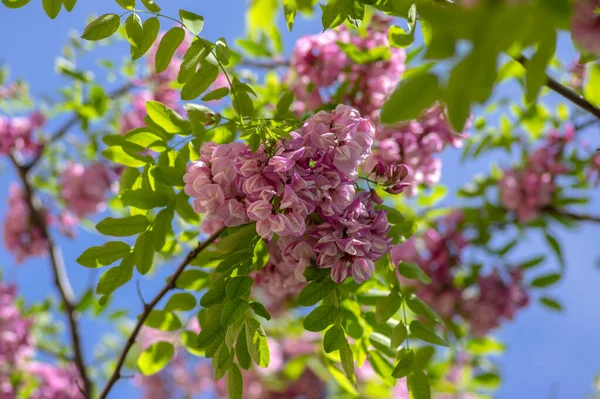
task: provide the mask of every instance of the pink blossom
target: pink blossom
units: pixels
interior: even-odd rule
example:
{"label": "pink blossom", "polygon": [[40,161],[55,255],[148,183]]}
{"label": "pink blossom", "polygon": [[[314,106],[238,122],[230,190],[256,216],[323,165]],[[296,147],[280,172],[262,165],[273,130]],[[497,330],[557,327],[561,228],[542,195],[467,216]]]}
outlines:
{"label": "pink blossom", "polygon": [[70,366],[66,368],[60,368],[49,364],[38,362],[31,362],[27,364],[27,371],[40,383],[30,396],[31,399],[83,399],[84,397],[80,390],[81,382],[74,366]]}
{"label": "pink blossom", "polygon": [[34,136],[35,131],[41,128],[45,123],[45,117],[38,111],[32,113],[27,117],[16,117],[10,118],[0,115],[0,154],[8,154],[14,151],[18,151],[25,156],[33,156],[38,154],[41,150],[43,146],[38,142]]}
{"label": "pink blossom", "polygon": [[68,209],[80,218],[102,211],[105,205],[106,192],[110,189],[111,183],[111,177],[107,168],[104,164],[98,162],[86,166],[76,163],[68,162],[60,175],[61,193],[61,197],[65,202]]}
{"label": "pink blossom", "polygon": [[[23,317],[16,305],[16,287],[13,285],[7,285],[0,282],[0,375],[3,375],[3,366],[12,365],[13,367],[21,364],[25,358],[30,357],[33,353],[33,339],[30,332],[32,321]],[[2,389],[0,386],[0,398]]]}
{"label": "pink blossom", "polygon": [[600,5],[600,0],[577,0],[574,5],[571,20],[571,26],[572,38],[587,51],[597,56],[600,56],[600,15],[596,14],[596,10]]}

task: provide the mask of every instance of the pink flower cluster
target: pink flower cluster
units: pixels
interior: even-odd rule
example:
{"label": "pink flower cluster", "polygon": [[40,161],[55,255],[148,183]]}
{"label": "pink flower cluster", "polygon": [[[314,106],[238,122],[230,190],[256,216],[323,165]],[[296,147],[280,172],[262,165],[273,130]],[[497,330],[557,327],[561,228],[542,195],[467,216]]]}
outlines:
{"label": "pink flower cluster", "polygon": [[0,154],[8,154],[14,151],[18,151],[25,156],[37,155],[43,146],[35,140],[34,134],[35,130],[41,128],[45,122],[45,118],[40,112],[33,112],[27,117],[14,117],[10,118],[5,116],[0,115]]}
{"label": "pink flower cluster", "polygon": [[571,20],[571,26],[572,38],[587,51],[592,54],[600,57],[600,16],[596,11],[600,5],[600,0],[577,0],[574,5]]}
{"label": "pink flower cluster", "polygon": [[0,85],[0,100],[9,99],[18,99],[26,96],[28,91],[28,87],[25,83],[21,82],[14,82],[7,85]]}
{"label": "pink flower cluster", "polygon": [[291,86],[298,100],[296,107],[299,112],[307,112],[323,106],[328,101],[324,95],[327,88],[338,86],[345,88],[345,93],[340,100],[351,105],[368,118],[373,121],[376,127],[376,142],[371,156],[363,169],[368,172],[379,163],[391,168],[400,163],[410,167],[406,182],[412,183],[407,195],[415,195],[420,185],[431,186],[439,182],[441,174],[441,160],[435,157],[449,145],[459,147],[464,136],[453,131],[446,120],[443,108],[439,105],[434,106],[422,114],[418,120],[392,127],[384,127],[379,122],[379,110],[400,79],[405,67],[405,52],[401,49],[391,48],[389,57],[362,64],[356,63],[341,50],[339,43],[350,43],[365,52],[384,47],[388,48],[387,32],[391,19],[376,14],[365,35],[359,35],[343,27],[336,31],[330,30],[318,35],[303,37],[297,41],[291,61],[292,77]]}
{"label": "pink flower cluster", "polygon": [[560,135],[555,130],[550,134],[544,145],[533,152],[528,158],[524,167],[517,169],[511,169],[505,170],[504,175],[499,182],[500,201],[503,207],[510,211],[514,212],[518,221],[524,223],[530,222],[538,218],[545,207],[551,205],[553,193],[558,189],[555,182],[556,176],[568,172],[561,159],[565,145],[572,140],[575,134],[574,128],[570,126],[565,129],[565,135]]}
{"label": "pink flower cluster", "polygon": [[393,127],[386,127],[380,126],[377,132],[378,146],[366,164],[371,165],[378,161],[387,164],[401,163],[410,167],[407,180],[412,185],[406,190],[409,196],[416,195],[420,185],[432,186],[438,183],[441,177],[442,162],[436,156],[449,146],[457,148],[461,146],[464,135],[455,132],[450,126],[440,105],[436,105],[426,111],[416,120]]}
{"label": "pink flower cluster", "polygon": [[[343,27],[337,30],[328,30],[318,35],[301,37],[296,43],[291,60],[291,87],[299,101],[298,112],[308,112],[325,104],[325,91],[329,88],[345,83],[349,84],[345,95],[339,100],[348,102],[366,116],[375,120],[374,115],[383,104],[387,96],[396,85],[405,68],[406,55],[403,49],[389,47],[387,33],[391,19],[376,13],[365,35],[358,35]],[[343,52],[338,42],[352,45],[364,52],[380,48],[389,48],[389,55],[370,63],[360,64],[355,62]]]}
{"label": "pink flower cluster", "polygon": [[427,286],[410,280],[405,283],[415,285],[417,296],[435,310],[444,320],[459,315],[468,322],[472,333],[476,335],[485,335],[491,330],[498,327],[503,319],[512,319],[517,310],[528,304],[528,295],[523,286],[521,270],[517,268],[510,270],[504,279],[496,269],[486,276],[480,276],[474,286],[470,287],[457,286],[454,278],[457,270],[462,264],[462,252],[469,244],[458,227],[462,221],[462,213],[452,213],[438,223],[438,230],[430,229],[424,232],[421,238],[413,237],[401,245],[393,246],[391,250],[392,259],[396,263],[401,261],[418,264],[433,281]]}
{"label": "pink flower cluster", "polygon": [[195,211],[204,214],[212,226],[235,226],[255,221],[257,233],[267,241],[277,235],[281,261],[287,266],[277,265],[289,277],[292,270],[298,281],[304,281],[302,273],[313,259],[320,268],[332,268],[332,278],[339,283],[349,276],[362,283],[372,275],[375,261],[388,251],[390,240],[386,237],[389,227],[385,210],[376,210],[370,192],[357,192],[355,185],[359,167],[370,153],[374,132],[372,124],[351,107],[341,104],[332,113],[322,111],[305,121],[302,129],[291,133],[291,138],[277,142],[271,155],[262,147],[254,154],[247,145],[240,143],[217,145],[207,142],[201,149],[200,160],[190,164],[184,177],[186,193],[192,197]]}
{"label": "pink flower cluster", "polygon": [[20,397],[11,380],[11,376],[19,374],[29,380],[33,378],[38,384],[28,397],[32,399],[84,399],[77,385],[78,375],[74,367],[60,368],[50,364],[30,360],[36,350],[30,331],[33,321],[24,318],[15,304],[16,300],[16,286],[7,285],[0,282],[0,399],[15,399]]}
{"label": "pink flower cluster", "polygon": [[64,168],[60,175],[60,197],[66,204],[67,209],[72,212],[79,218],[87,216],[103,210],[105,203],[106,192],[110,189],[112,181],[111,175],[109,169],[102,163],[96,162],[86,166],[78,163],[68,162]]}
{"label": "pink flower cluster", "polygon": [[[25,194],[18,185],[12,184],[9,189],[8,208],[4,222],[4,240],[6,248],[16,256],[16,261],[19,263],[29,256],[42,256],[49,250],[49,244],[42,231],[33,224],[31,210],[25,198]],[[49,222],[51,216],[47,215]]]}

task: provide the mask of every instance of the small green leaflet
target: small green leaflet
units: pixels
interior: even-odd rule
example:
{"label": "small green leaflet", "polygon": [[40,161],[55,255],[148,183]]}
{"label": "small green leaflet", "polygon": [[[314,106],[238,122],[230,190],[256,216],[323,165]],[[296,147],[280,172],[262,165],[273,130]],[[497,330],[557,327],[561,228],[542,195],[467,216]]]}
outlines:
{"label": "small green leaflet", "polygon": [[147,10],[154,13],[157,13],[161,11],[161,7],[158,6],[154,0],[141,0],[142,3]]}
{"label": "small green leaflet", "polygon": [[269,367],[270,359],[270,355],[268,343],[266,335],[262,327],[258,321],[252,318],[249,318],[246,324],[246,338],[248,350],[252,358],[256,364],[263,368]]}
{"label": "small green leaflet", "polygon": [[426,109],[432,105],[440,96],[440,90],[437,76],[429,73],[424,73],[410,77],[409,79],[403,79],[383,106],[381,113],[381,122],[388,124],[415,119]]}
{"label": "small green leaflet", "polygon": [[336,285],[328,276],[322,280],[316,280],[312,281],[304,287],[300,294],[298,298],[298,303],[302,306],[312,306],[331,293],[335,289]]}
{"label": "small green leaflet", "polygon": [[235,349],[235,353],[239,364],[243,369],[247,370],[251,367],[252,359],[248,350],[246,339],[246,328],[241,328],[237,338]]}
{"label": "small green leaflet", "polygon": [[558,273],[552,273],[550,274],[545,275],[535,278],[531,283],[531,287],[542,288],[547,287],[555,284],[561,279],[561,275]]}
{"label": "small green leaflet", "polygon": [[412,337],[418,338],[426,342],[437,345],[442,346],[448,347],[449,345],[445,340],[437,335],[431,330],[426,327],[418,321],[415,320],[410,323],[410,332]]}
{"label": "small green leaflet", "polygon": [[308,314],[305,319],[303,324],[305,329],[309,331],[316,332],[322,331],[333,323],[337,317],[338,313],[338,309],[332,305],[321,305]]}
{"label": "small green leaflet", "polygon": [[398,362],[393,371],[392,376],[397,379],[405,377],[410,374],[412,370],[414,365],[415,355],[413,350],[402,349],[397,356]]}
{"label": "small green leaflet", "polygon": [[386,322],[390,318],[398,311],[402,302],[402,298],[397,291],[393,291],[386,297],[382,298],[377,302],[376,307],[376,319],[377,323],[382,324]]}
{"label": "small green leaflet", "polygon": [[226,329],[222,327],[221,322],[217,319],[209,320],[208,324],[202,326],[201,332],[198,337],[197,346],[200,349],[209,347],[217,342],[221,342],[224,338],[226,333]]}
{"label": "small green leaflet", "polygon": [[201,98],[201,100],[206,102],[219,100],[228,95],[230,90],[226,87],[222,87],[214,90],[208,93]]}
{"label": "small green leaflet", "polygon": [[180,10],[179,13],[181,20],[186,27],[192,34],[196,36],[202,31],[204,23],[204,18],[194,13],[184,10]]}
{"label": "small green leaflet", "polygon": [[404,341],[407,337],[408,333],[406,325],[402,322],[401,322],[393,329],[391,339],[391,349],[395,349],[399,347]]}
{"label": "small green leaflet", "polygon": [[158,35],[160,28],[160,22],[157,17],[153,17],[146,20],[143,25],[143,36],[141,42],[138,47],[131,46],[131,51],[132,59],[136,60],[142,57],[150,48],[154,43]]}
{"label": "small green leaflet", "polygon": [[77,262],[85,267],[94,268],[110,265],[117,260],[122,258],[130,253],[130,246],[125,243],[117,241],[113,241],[105,243],[101,246],[95,246],[88,249],[81,255],[77,258]]}
{"label": "small green leaflet", "polygon": [[133,10],[135,7],[135,0],[115,0],[116,3],[123,8],[127,10]]}
{"label": "small green leaflet", "polygon": [[144,324],[150,327],[163,331],[174,331],[180,329],[182,326],[181,321],[173,313],[168,311],[162,310],[152,309],[144,322]]}
{"label": "small green leaflet", "polygon": [[323,342],[323,346],[326,353],[330,353],[334,351],[339,350],[348,344],[344,331],[341,327],[337,326],[333,326],[326,331]]}
{"label": "small green leaflet", "polygon": [[271,317],[270,313],[266,310],[265,306],[260,303],[256,302],[250,302],[250,305],[255,314],[266,319],[266,320],[270,320],[272,318]]}
{"label": "small green leaflet", "polygon": [[62,0],[42,0],[42,4],[44,9],[46,13],[51,19],[55,19],[58,15],[61,9],[62,5]]}
{"label": "small green leaflet", "polygon": [[232,365],[230,369],[228,370],[227,375],[227,387],[228,397],[231,399],[242,399],[243,395],[243,379],[242,375],[240,371],[236,365]]}
{"label": "small green leaflet", "polygon": [[176,288],[189,290],[194,291],[200,291],[205,285],[208,275],[205,271],[199,270],[189,269],[191,270],[185,270],[178,278],[176,282]]}
{"label": "small green leaflet", "polygon": [[350,381],[354,383],[355,381],[354,360],[354,356],[351,348],[348,344],[339,350],[340,354],[340,357],[343,369],[347,377]]}
{"label": "small green leaflet", "polygon": [[185,30],[179,27],[175,27],[167,31],[161,40],[155,56],[155,62],[156,72],[159,73],[163,72],[169,65],[177,49],[181,44],[185,37]]}
{"label": "small green leaflet", "polygon": [[229,48],[228,46],[225,38],[221,38],[216,41],[215,45],[215,49],[216,57],[223,65],[228,65],[229,63],[230,55]]}
{"label": "small green leaflet", "polygon": [[546,307],[552,310],[561,312],[564,310],[562,305],[556,299],[549,297],[545,296],[540,298],[540,303]]}
{"label": "small green leaflet", "polygon": [[139,209],[147,210],[159,207],[165,207],[169,202],[169,198],[162,193],[148,189],[126,189],[121,197],[121,200],[124,205],[135,207]]}
{"label": "small green leaflet", "polygon": [[398,265],[398,271],[403,277],[414,280],[417,280],[426,285],[431,283],[431,279],[417,264],[411,263],[400,262]]}
{"label": "small green leaflet", "polygon": [[243,317],[246,312],[249,308],[248,302],[240,298],[237,298],[230,302],[227,302],[223,308],[220,320],[222,325],[226,327],[230,325]]}
{"label": "small green leaflet", "polygon": [[151,375],[156,373],[163,369],[171,360],[175,351],[172,343],[161,341],[152,344],[141,353],[137,360],[137,367],[143,375]]}
{"label": "small green leaflet", "polygon": [[139,273],[144,274],[148,273],[151,269],[153,264],[154,256],[154,246],[153,239],[152,235],[148,232],[144,232],[138,236],[135,245],[133,252],[135,264],[137,269]]}
{"label": "small green leaflet", "polygon": [[420,370],[416,370],[407,376],[407,385],[409,393],[411,399],[431,399],[431,392],[428,378],[424,371]]}
{"label": "small green leaflet", "polygon": [[227,297],[231,300],[238,298],[246,298],[250,295],[250,290],[254,282],[252,278],[245,276],[239,276],[233,278],[227,283],[226,288],[226,293]]}
{"label": "small green leaflet", "polygon": [[17,9],[15,8],[20,8],[28,4],[31,0],[2,0],[2,3],[8,8]]}
{"label": "small green leaflet", "polygon": [[196,300],[194,296],[188,293],[177,293],[173,295],[169,299],[167,303],[164,308],[165,311],[189,311],[195,308],[196,304]]}
{"label": "small green leaflet", "polygon": [[198,70],[184,85],[181,92],[181,98],[184,100],[193,100],[200,96],[203,92],[207,90],[209,86],[213,84],[217,77],[219,72],[218,68],[208,62],[203,62]]}
{"label": "small green leaflet", "polygon": [[131,45],[137,48],[141,47],[143,43],[143,27],[140,16],[136,14],[131,14],[127,19],[125,23],[125,29],[126,35],[128,40]]}
{"label": "small green leaflet", "polygon": [[424,316],[437,323],[442,323],[442,319],[435,311],[422,301],[414,294],[412,294],[406,299],[406,303],[410,310],[419,315]]}
{"label": "small green leaflet", "polygon": [[96,288],[96,292],[101,295],[108,295],[115,291],[118,288],[132,279],[134,263],[132,254],[128,254],[121,262],[119,266],[110,269],[106,271],[101,275]]}
{"label": "small green leaflet", "polygon": [[96,41],[104,39],[109,37],[115,33],[119,29],[120,23],[120,17],[116,14],[104,14],[98,18],[87,25],[81,37],[86,40],[92,41]]}
{"label": "small green leaflet", "polygon": [[117,218],[107,217],[96,225],[97,230],[102,234],[111,236],[122,237],[134,235],[142,232],[146,230],[149,224],[148,219],[142,215],[133,216],[122,218]]}

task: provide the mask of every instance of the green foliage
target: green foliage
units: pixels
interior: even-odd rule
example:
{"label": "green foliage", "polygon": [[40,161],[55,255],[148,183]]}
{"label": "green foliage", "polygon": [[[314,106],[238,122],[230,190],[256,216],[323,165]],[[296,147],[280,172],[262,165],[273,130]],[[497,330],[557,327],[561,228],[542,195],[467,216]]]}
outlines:
{"label": "green foliage", "polygon": [[23,7],[28,4],[31,0],[2,0],[2,3],[8,8],[19,8]]}
{"label": "green foliage", "polygon": [[107,38],[111,36],[119,29],[120,23],[120,17],[116,14],[104,14],[93,21],[87,25],[81,37],[86,40],[95,41],[101,40]]}
{"label": "green foliage", "polygon": [[402,302],[402,298],[398,292],[393,291],[386,297],[381,299],[377,302],[376,309],[376,319],[379,324],[383,324],[398,311]]}
{"label": "green foliage", "polygon": [[93,246],[88,249],[81,255],[77,258],[77,262],[83,266],[90,268],[95,268],[109,265],[120,259],[121,259],[129,254],[131,250],[130,246],[125,243],[117,241],[113,241],[105,243],[101,246]]}
{"label": "green foliage", "polygon": [[154,0],[141,0],[142,3],[147,10],[154,13],[157,13],[161,11],[161,7],[158,6]]}
{"label": "green foliage", "polygon": [[61,9],[62,5],[62,0],[42,0],[42,4],[45,12],[51,19],[55,19],[58,15]]}
{"label": "green foliage", "polygon": [[184,85],[181,92],[181,98],[184,100],[194,100],[207,90],[209,86],[213,84],[219,73],[219,68],[208,62],[203,62],[197,72],[191,76],[191,77]]}
{"label": "green foliage", "polygon": [[123,237],[134,235],[142,232],[146,230],[149,224],[147,217],[141,215],[129,216],[131,217],[117,218],[107,217],[96,225],[96,229],[102,234],[110,236]]}
{"label": "green foliage", "polygon": [[348,345],[347,339],[346,339],[344,331],[341,327],[337,326],[333,326],[327,330],[324,336],[323,342],[323,346],[326,353],[330,353],[334,351],[339,350],[344,347]]}
{"label": "green foliage", "polygon": [[417,118],[421,112],[432,105],[440,96],[440,90],[438,84],[438,79],[435,75],[428,73],[414,75],[407,79],[403,79],[384,105],[381,111],[381,119],[383,123],[390,124],[402,121],[406,121]]}
{"label": "green foliage", "polygon": [[418,321],[414,320],[410,324],[410,329],[411,337],[418,338],[426,342],[437,345],[444,346],[449,346],[449,344],[442,338],[437,335],[431,330]]}
{"label": "green foliage", "polygon": [[398,265],[398,272],[405,278],[413,280],[417,280],[422,283],[427,285],[431,283],[431,279],[418,265],[414,263],[410,263],[400,262]]}
{"label": "green foliage", "polygon": [[137,269],[139,273],[144,274],[148,273],[151,269],[153,264],[154,259],[154,255],[155,245],[153,241],[153,236],[148,232],[144,232],[139,235],[135,243],[135,246],[133,251],[134,261]]}
{"label": "green foliage", "polygon": [[398,362],[394,368],[392,372],[392,376],[397,379],[405,377],[409,375],[413,371],[415,358],[414,351],[409,349],[402,349],[398,354],[397,358]]}
{"label": "green foliage", "polygon": [[242,375],[240,371],[237,366],[234,365],[228,370],[227,375],[227,391],[230,399],[242,399],[243,395],[243,380]]}
{"label": "green foliage", "polygon": [[168,342],[160,341],[155,343],[154,343],[145,349],[140,355],[137,360],[137,366],[140,372],[144,375],[151,375],[156,373],[163,369],[171,360],[175,352],[173,344]]}
{"label": "green foliage", "polygon": [[542,288],[547,287],[555,284],[560,281],[561,277],[562,277],[560,274],[556,273],[551,273],[535,278],[531,283],[531,287]]}
{"label": "green foliage", "polygon": [[179,10],[179,13],[181,20],[185,26],[193,35],[197,36],[202,31],[204,24],[204,18],[201,16],[189,11],[183,10]]}
{"label": "green foliage", "polygon": [[227,284],[226,289],[226,294],[229,300],[234,300],[238,298],[249,298],[251,288],[254,282],[252,278],[244,276],[240,276],[232,278]]}
{"label": "green foliage", "polygon": [[174,27],[165,33],[160,42],[155,57],[155,67],[157,73],[163,72],[169,65],[177,49],[182,43],[185,37],[185,29],[178,27]]}
{"label": "green foliage", "polygon": [[178,311],[189,311],[195,308],[196,304],[196,300],[194,296],[188,293],[177,293],[173,295],[169,299],[167,303],[164,308],[165,311],[171,311],[169,312]]}
{"label": "green foliage", "polygon": [[106,271],[101,275],[96,288],[96,292],[101,295],[108,295],[129,281],[133,275],[134,259],[132,254],[130,254],[124,257],[119,266],[110,269]]}
{"label": "green foliage", "polygon": [[151,310],[144,323],[146,325],[153,328],[163,331],[174,331],[180,329],[182,326],[181,322],[174,313],[164,310],[155,310]]}
{"label": "green foliage", "polygon": [[429,383],[429,379],[427,375],[424,371],[420,370],[416,370],[407,376],[407,385],[409,393],[411,399],[431,399],[431,392]]}
{"label": "green foliage", "polygon": [[226,303],[221,314],[221,324],[226,327],[243,317],[246,312],[249,308],[249,303],[241,298],[238,298]]}

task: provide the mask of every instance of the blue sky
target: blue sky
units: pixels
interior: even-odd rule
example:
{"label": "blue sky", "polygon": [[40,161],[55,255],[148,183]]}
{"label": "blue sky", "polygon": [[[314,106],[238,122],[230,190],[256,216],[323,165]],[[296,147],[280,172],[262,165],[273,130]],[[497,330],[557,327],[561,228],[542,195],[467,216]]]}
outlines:
{"label": "blue sky", "polygon": [[[553,229],[563,243],[567,265],[566,277],[548,293],[561,300],[567,311],[562,314],[552,313],[540,307],[535,300],[529,308],[518,313],[515,320],[496,333],[507,345],[507,352],[499,359],[504,384],[494,397],[505,399],[522,398],[542,398],[563,399],[582,398],[592,392],[592,380],[600,370],[600,316],[597,306],[600,301],[600,272],[595,264],[600,254],[598,244],[600,226],[587,224],[577,231],[565,232],[557,226]],[[63,13],[53,22],[44,15],[39,2],[34,2],[24,9],[7,11],[4,7],[0,9],[0,61],[10,64],[13,77],[20,77],[28,81],[34,94],[53,94],[64,82],[54,74],[54,62],[70,32],[83,29],[86,20],[92,13],[117,12],[119,6],[110,1],[80,0],[72,13]],[[244,6],[240,0],[203,1],[163,0],[161,5],[165,14],[176,15],[178,8],[187,8],[205,16],[204,34],[211,39],[226,37],[230,43],[244,31]],[[18,282],[23,296],[30,302],[42,299],[54,292],[46,260],[32,260],[16,267],[4,247],[0,245],[0,268],[5,279]],[[74,260],[86,248],[101,241],[96,234],[82,231],[76,241],[62,239],[68,272],[77,293],[87,286],[89,271],[77,265]],[[458,151],[444,154],[443,182],[453,189],[464,183],[465,177],[489,170],[490,158],[483,158],[472,164],[460,165]],[[89,359],[95,345],[107,327],[86,319],[83,324],[86,354]],[[523,258],[546,251],[541,238],[534,235],[525,236],[514,258]],[[293,33],[284,35],[285,46],[288,51],[295,38],[302,34],[320,32],[319,20],[297,22]],[[140,312],[140,303],[131,285],[119,293],[115,301],[134,312]],[[135,390],[127,381],[120,381],[111,398],[133,397]],[[5,187],[16,178],[8,163],[3,161],[0,178],[0,186]],[[142,281],[143,290],[148,298],[158,289],[158,283],[163,280],[157,276],[154,280]],[[124,48],[99,50],[105,56],[120,60],[127,55]],[[574,55],[564,40],[559,47],[559,57],[567,64]],[[599,212],[600,198],[596,191],[594,200],[587,210]],[[558,266],[549,253],[546,270],[556,270]],[[593,146],[600,143],[599,132],[594,131],[589,134]],[[90,66],[95,62],[93,54],[84,60],[83,65]],[[0,216],[6,212],[6,200],[0,200]],[[508,92],[518,98],[522,94],[509,87]]]}

